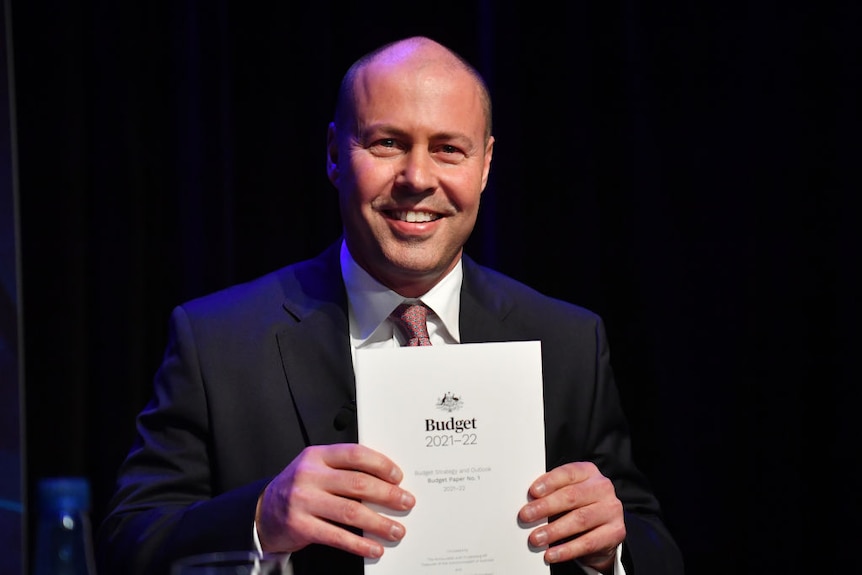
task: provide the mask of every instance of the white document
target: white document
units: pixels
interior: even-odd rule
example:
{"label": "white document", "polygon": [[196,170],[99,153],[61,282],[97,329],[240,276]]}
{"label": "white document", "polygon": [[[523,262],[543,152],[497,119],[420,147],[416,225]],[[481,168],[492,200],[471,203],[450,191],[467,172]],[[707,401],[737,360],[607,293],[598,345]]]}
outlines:
{"label": "white document", "polygon": [[526,537],[542,522],[519,524],[516,514],[528,500],[528,486],[545,471],[544,418],[540,342],[531,341],[392,348],[357,351],[356,380],[359,442],[388,456],[404,471],[403,487],[417,497],[414,509],[404,514],[373,505],[374,509],[406,525],[406,537],[396,544],[379,539],[386,549],[382,558],[364,561],[367,575],[442,574],[475,575],[549,575],[550,569],[543,561],[544,550],[530,547]]}

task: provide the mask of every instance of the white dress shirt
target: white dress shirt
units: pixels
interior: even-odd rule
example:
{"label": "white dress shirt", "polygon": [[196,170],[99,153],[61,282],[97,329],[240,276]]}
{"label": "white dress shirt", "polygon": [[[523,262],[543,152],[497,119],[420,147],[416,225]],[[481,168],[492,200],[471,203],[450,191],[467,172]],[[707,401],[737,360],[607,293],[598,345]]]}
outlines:
{"label": "white dress shirt", "polygon": [[402,333],[389,318],[392,311],[403,302],[413,303],[420,300],[431,310],[427,318],[428,331],[432,345],[455,344],[460,343],[459,321],[460,297],[463,274],[460,259],[452,271],[420,298],[404,298],[381,284],[356,263],[343,241],[341,251],[341,267],[348,298],[351,350],[402,346],[405,341]]}

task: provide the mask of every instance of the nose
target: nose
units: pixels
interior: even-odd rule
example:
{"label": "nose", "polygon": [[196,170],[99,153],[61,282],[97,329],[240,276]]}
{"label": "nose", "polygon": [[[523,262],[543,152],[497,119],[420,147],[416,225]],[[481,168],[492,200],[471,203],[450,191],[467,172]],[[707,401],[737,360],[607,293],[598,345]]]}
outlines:
{"label": "nose", "polygon": [[412,149],[409,153],[405,154],[403,163],[395,183],[401,188],[416,193],[432,192],[436,187],[436,166],[434,161],[427,150]]}

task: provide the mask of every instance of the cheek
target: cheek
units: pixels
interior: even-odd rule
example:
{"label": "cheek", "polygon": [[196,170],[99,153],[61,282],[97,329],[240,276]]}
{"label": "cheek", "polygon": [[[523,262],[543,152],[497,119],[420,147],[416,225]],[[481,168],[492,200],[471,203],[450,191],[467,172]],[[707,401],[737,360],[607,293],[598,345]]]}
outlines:
{"label": "cheek", "polygon": [[354,165],[353,173],[352,192],[357,203],[367,203],[381,196],[385,195],[391,184],[393,177],[389,168],[378,164],[374,164],[370,162],[363,163],[359,162]]}
{"label": "cheek", "polygon": [[371,188],[369,179],[373,172],[352,161],[349,171],[341,174],[338,187],[341,204],[344,206],[351,206],[355,207],[362,204],[367,200],[368,190]]}
{"label": "cheek", "polygon": [[459,210],[465,212],[477,211],[480,201],[482,187],[480,178],[473,177],[473,173],[459,178],[450,180],[449,185],[451,201],[456,204]]}
{"label": "cheek", "polygon": [[339,198],[343,220],[348,227],[363,235],[377,224],[377,219],[374,204],[380,196],[379,187],[374,185],[373,179],[368,177],[373,175],[372,171],[367,170],[363,172],[357,171],[352,172],[350,181],[344,181],[344,185],[339,189]]}

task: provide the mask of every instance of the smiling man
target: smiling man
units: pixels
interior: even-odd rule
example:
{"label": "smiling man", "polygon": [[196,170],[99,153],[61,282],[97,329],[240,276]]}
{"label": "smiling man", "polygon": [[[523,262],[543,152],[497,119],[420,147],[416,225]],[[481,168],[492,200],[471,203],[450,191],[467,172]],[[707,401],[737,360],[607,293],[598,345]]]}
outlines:
{"label": "smiling man", "polygon": [[541,548],[553,574],[682,574],[681,554],[662,521],[659,504],[632,459],[628,430],[613,378],[602,319],[586,309],[545,296],[470,259],[462,250],[474,227],[492,161],[491,100],[481,76],[459,56],[429,38],[413,37],[387,45],[357,61],[344,76],[327,142],[327,172],[338,194],[344,236],[314,259],[290,265],[258,279],[178,306],[172,314],[166,356],[155,378],[153,399],[137,418],[138,440],[120,469],[117,490],[97,539],[101,573],[165,573],[175,559],[202,552],[246,549],[289,554],[295,574],[362,574],[364,558],[382,557],[385,548],[369,535],[396,542],[409,535],[402,524],[373,510],[369,503],[402,513],[421,503],[400,486],[403,475],[397,461],[357,443],[353,357],[355,350],[404,345],[407,339],[390,314],[404,303],[423,303],[428,326],[424,344],[541,340],[547,471],[524,488],[531,501],[510,513],[525,524],[548,518],[529,533],[527,544]]}
{"label": "smiling man", "polygon": [[406,297],[420,297],[453,269],[476,222],[481,194],[488,180],[494,141],[490,134],[490,103],[486,88],[466,64],[445,49],[418,39],[391,47],[358,63],[346,76],[334,121],[329,127],[328,175],[338,190],[347,246],[357,263],[382,284]]}

